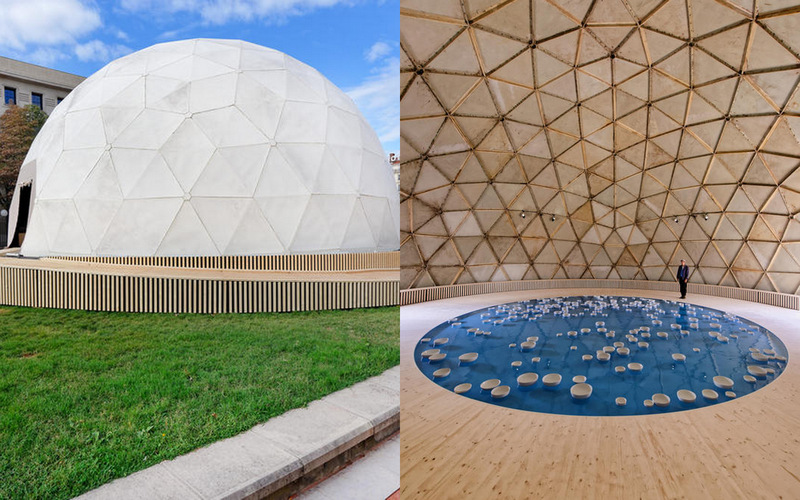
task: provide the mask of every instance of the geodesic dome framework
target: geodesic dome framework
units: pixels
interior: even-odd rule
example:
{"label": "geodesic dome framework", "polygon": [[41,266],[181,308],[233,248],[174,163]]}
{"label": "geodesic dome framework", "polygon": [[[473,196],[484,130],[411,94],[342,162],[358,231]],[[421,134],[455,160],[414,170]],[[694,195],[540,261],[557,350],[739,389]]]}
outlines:
{"label": "geodesic dome framework", "polygon": [[199,39],[159,44],[113,61],[82,83],[57,107],[34,143],[24,164],[36,167],[35,201],[21,254],[28,256],[78,255],[91,256],[213,256],[374,252],[396,251],[398,246],[397,188],[377,136],[349,97],[314,69],[282,53],[242,41]]}
{"label": "geodesic dome framework", "polygon": [[800,92],[800,15],[797,1],[643,0],[445,0],[437,2],[401,1],[401,136],[402,288],[522,279],[589,278],[672,280],[679,259],[686,259],[694,269],[692,282],[796,293],[800,284],[800,224],[795,217],[800,210]]}

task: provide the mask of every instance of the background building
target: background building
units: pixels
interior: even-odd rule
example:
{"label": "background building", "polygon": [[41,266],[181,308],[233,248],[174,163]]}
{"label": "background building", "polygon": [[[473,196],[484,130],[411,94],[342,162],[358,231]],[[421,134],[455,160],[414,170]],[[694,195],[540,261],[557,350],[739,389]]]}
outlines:
{"label": "background building", "polygon": [[[15,60],[0,56],[0,89],[2,93],[2,100],[0,104],[0,116],[5,112],[10,104],[21,106],[32,104],[36,105],[49,115],[60,102],[68,95],[70,91],[85,79],[84,77]],[[0,213],[0,247],[5,247],[8,243],[7,239],[8,227],[8,211],[4,209]],[[33,179],[29,176],[22,176],[19,181],[28,186]],[[25,233],[25,226],[20,230]]]}
{"label": "background building", "polygon": [[47,68],[0,56],[0,87],[2,87],[3,99],[0,105],[0,115],[6,110],[9,104],[15,104],[19,106],[33,104],[38,106],[49,115],[60,101],[65,98],[70,91],[85,79],[84,77]]}
{"label": "background building", "polygon": [[392,168],[392,172],[399,187],[400,171],[400,166],[401,162],[398,154],[394,153],[389,153],[389,162]]}

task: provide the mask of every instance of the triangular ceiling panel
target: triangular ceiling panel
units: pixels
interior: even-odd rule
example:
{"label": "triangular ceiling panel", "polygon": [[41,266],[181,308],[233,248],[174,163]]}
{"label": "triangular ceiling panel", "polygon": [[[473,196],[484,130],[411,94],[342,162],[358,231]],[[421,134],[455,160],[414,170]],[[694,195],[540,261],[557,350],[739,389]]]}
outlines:
{"label": "triangular ceiling panel", "polygon": [[800,270],[800,245],[800,226],[792,217],[800,212],[800,58],[800,36],[793,2],[769,9],[770,14],[753,22],[752,2],[707,0],[485,1],[441,4],[412,1],[400,17],[404,53],[401,139],[417,156],[403,160],[415,205],[429,208],[403,211],[415,221],[402,226],[454,239],[452,246],[411,237],[420,250],[407,253],[431,257],[430,246],[441,255],[438,272],[418,272],[410,279],[430,285],[492,280],[590,277],[671,280],[676,262],[683,257],[705,268],[694,279],[717,285],[746,286],[795,294],[800,280],[787,278]]}

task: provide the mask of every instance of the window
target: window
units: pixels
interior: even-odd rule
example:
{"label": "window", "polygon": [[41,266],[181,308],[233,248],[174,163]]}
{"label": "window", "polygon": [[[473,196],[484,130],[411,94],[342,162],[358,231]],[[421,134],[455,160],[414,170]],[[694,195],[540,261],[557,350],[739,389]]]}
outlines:
{"label": "window", "polygon": [[9,104],[16,104],[17,100],[16,90],[15,88],[5,87],[4,92],[4,104],[8,105]]}
{"label": "window", "polygon": [[43,98],[42,94],[38,93],[33,93],[32,92],[31,97],[32,104],[40,108],[41,109],[43,109]]}

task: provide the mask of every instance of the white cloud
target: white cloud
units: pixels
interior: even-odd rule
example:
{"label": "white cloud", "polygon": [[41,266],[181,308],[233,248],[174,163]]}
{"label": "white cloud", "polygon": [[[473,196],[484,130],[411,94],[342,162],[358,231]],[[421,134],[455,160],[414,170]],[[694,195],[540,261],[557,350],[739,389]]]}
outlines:
{"label": "white cloud", "polygon": [[388,152],[397,152],[399,148],[400,125],[399,106],[399,89],[400,85],[399,70],[399,57],[387,57],[381,63],[364,82],[357,86],[346,90],[347,94],[354,100],[365,117],[376,131],[384,149]]}
{"label": "white cloud", "polygon": [[121,6],[125,9],[131,11],[151,10],[157,8],[170,12],[189,11],[199,10],[200,6],[208,0],[121,0]]}
{"label": "white cloud", "polygon": [[0,16],[0,46],[23,51],[27,45],[55,45],[65,43],[72,43],[77,39],[89,33],[101,25],[100,13],[87,3],[80,0],[5,0],[2,5]]}
{"label": "white cloud", "polygon": [[122,0],[121,6],[130,11],[146,11],[159,10],[173,13],[182,12],[196,13],[208,24],[223,24],[232,20],[249,21],[255,19],[265,19],[275,21],[281,21],[287,17],[306,13],[320,8],[331,7],[337,5],[353,5],[360,0]]}
{"label": "white cloud", "polygon": [[175,29],[162,32],[155,37],[158,40],[164,40],[168,41],[187,38],[191,38],[189,34],[194,32],[201,23],[202,22],[196,22],[192,23],[185,23]]}
{"label": "white cloud", "polygon": [[92,61],[107,62],[132,52],[132,49],[124,45],[116,44],[107,44],[100,40],[94,40],[81,44],[75,45],[74,49],[75,55],[83,62]]}
{"label": "white cloud", "polygon": [[67,54],[60,50],[53,47],[40,47],[29,54],[26,58],[29,62],[47,67],[53,66],[57,61],[67,58]]}
{"label": "white cloud", "polygon": [[119,39],[123,41],[130,41],[130,37],[129,36],[125,31],[119,29],[115,29],[117,30],[114,30],[114,35]]}
{"label": "white cloud", "polygon": [[376,42],[367,52],[364,57],[370,62],[374,62],[382,58],[390,53],[392,49],[387,43],[383,42]]}

